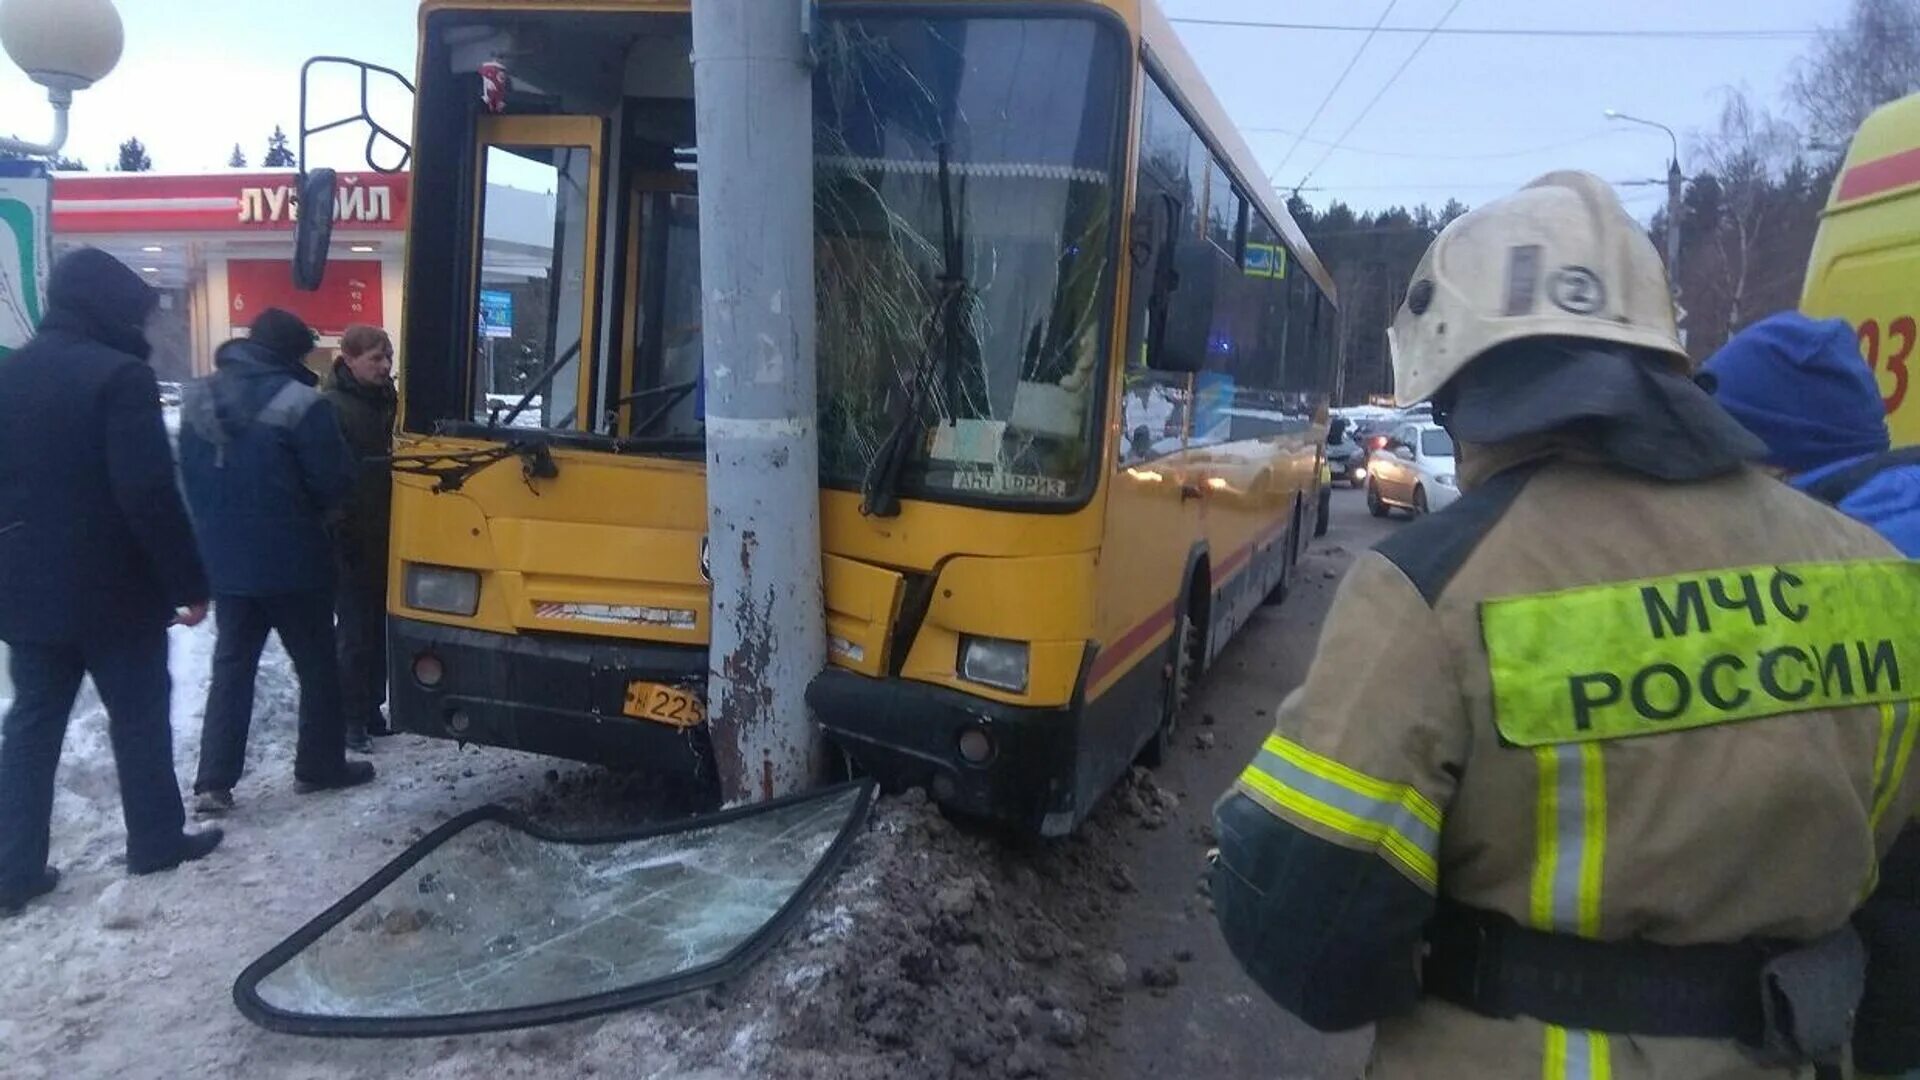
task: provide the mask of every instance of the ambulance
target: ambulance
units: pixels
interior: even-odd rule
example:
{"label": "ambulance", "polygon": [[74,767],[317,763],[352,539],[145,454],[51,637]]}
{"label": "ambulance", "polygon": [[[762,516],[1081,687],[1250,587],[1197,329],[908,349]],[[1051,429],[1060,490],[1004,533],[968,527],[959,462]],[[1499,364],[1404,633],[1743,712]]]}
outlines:
{"label": "ambulance", "polygon": [[1877,374],[1895,446],[1920,444],[1920,345],[1920,182],[1920,93],[1883,106],[1870,115],[1855,136],[1824,211],[1807,272],[1801,308],[1809,316],[1846,318],[1856,329],[1863,354]]}

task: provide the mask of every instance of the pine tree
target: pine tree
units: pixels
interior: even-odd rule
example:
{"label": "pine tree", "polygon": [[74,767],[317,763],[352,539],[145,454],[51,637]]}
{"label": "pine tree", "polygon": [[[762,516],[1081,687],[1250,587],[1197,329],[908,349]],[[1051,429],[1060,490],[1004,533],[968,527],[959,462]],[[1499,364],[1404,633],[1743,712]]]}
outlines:
{"label": "pine tree", "polygon": [[234,146],[228,162],[228,167],[233,168],[245,168],[249,165],[246,156],[237,142]]}
{"label": "pine tree", "polygon": [[262,163],[263,167],[274,168],[293,167],[297,165],[297,159],[288,144],[289,140],[282,127],[277,124],[269,139],[268,149]]}
{"label": "pine tree", "polygon": [[152,170],[152,161],[143,143],[136,137],[131,137],[119,146],[117,172],[143,172]]}

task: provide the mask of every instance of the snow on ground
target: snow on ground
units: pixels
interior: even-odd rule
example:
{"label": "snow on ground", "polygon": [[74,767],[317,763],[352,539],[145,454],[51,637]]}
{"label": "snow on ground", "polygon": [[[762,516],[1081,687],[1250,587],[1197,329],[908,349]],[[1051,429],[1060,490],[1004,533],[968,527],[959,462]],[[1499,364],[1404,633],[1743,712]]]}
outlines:
{"label": "snow on ground", "polygon": [[[66,875],[57,894],[0,926],[0,1071],[11,1077],[228,1075],[250,1061],[278,1061],[271,1075],[349,1076],[382,1073],[379,1053],[332,1061],[337,1045],[285,1039],[254,1030],[235,1012],[227,992],[242,967],[383,864],[424,830],[473,805],[538,790],[545,762],[523,755],[458,749],[448,744],[403,736],[385,740],[374,759],[383,772],[377,784],[345,793],[295,796],[291,771],[298,694],[289,659],[275,641],[261,662],[247,775],[235,793],[240,806],[225,822],[227,841],[211,858],[172,873],[137,879],[125,875],[122,820],[104,712],[90,686],[84,687],[68,736],[54,803],[52,860]],[[214,637],[212,620],[197,628],[171,630],[176,773],[190,789]]]}
{"label": "snow on ground", "polygon": [[[1129,983],[1125,962],[1098,945],[1125,871],[1113,862],[1117,833],[1144,827],[1127,816],[1160,818],[1151,781],[1137,774],[1105,812],[1069,842],[1022,849],[956,829],[919,797],[883,800],[841,875],[780,947],[737,986],[640,1011],[562,1026],[456,1039],[361,1041],[300,1038],[260,1031],[242,1018],[230,1000],[232,981],[245,966],[358,884],[431,827],[484,802],[504,802],[556,826],[603,828],[660,813],[635,779],[529,756],[400,736],[379,741],[377,783],[349,792],[296,796],[290,772],[298,691],[287,658],[274,643],[262,663],[248,766],[222,848],[204,862],[150,878],[126,877],[116,782],[102,709],[88,688],[76,709],[57,786],[52,859],[66,875],[57,894],[0,925],[0,1074],[20,1080],[252,1075],[314,1080],[407,1075],[439,1080],[488,1080],[589,1074],[650,1080],[860,1080],[1067,1075],[1082,1040],[1102,1038],[1102,1017]],[[213,641],[212,622],[171,632],[176,769],[190,786]]]}

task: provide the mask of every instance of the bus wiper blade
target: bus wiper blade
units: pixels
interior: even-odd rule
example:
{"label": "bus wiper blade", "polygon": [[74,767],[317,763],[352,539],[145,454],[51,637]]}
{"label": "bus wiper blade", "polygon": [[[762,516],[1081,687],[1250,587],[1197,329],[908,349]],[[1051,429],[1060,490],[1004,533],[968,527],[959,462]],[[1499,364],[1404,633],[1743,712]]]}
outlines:
{"label": "bus wiper blade", "polygon": [[514,420],[520,415],[535,396],[541,394],[561,369],[580,353],[581,343],[577,341],[544,369],[505,416],[501,417],[497,410],[490,413],[488,427],[496,427],[502,424],[511,426]]}
{"label": "bus wiper blade", "polygon": [[519,458],[522,466],[522,478],[531,490],[535,479],[555,479],[559,474],[557,465],[546,443],[538,441],[517,441],[474,450],[394,454],[390,460],[392,470],[397,473],[425,476],[436,480],[432,490],[437,494],[458,491],[474,476],[495,464],[510,458]]}
{"label": "bus wiper blade", "polygon": [[[909,460],[925,429],[923,411],[936,379],[951,381],[963,351],[978,355],[978,344],[971,339],[965,316],[971,296],[971,286],[964,272],[964,235],[955,219],[955,197],[948,142],[943,141],[937,145],[942,225],[943,269],[938,281],[940,289],[927,329],[928,346],[914,373],[905,406],[873,459],[863,480],[861,513],[866,516],[893,517],[900,513],[898,493]],[[954,394],[949,386],[948,407]]]}

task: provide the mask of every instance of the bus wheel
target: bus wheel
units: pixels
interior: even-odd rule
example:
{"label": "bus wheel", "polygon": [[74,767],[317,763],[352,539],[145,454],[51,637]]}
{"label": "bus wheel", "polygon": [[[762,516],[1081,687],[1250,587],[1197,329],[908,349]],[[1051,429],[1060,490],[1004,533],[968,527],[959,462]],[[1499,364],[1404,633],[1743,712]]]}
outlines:
{"label": "bus wheel", "polygon": [[1301,508],[1297,499],[1286,538],[1287,545],[1279,578],[1262,600],[1264,606],[1277,606],[1283,604],[1290,594],[1292,578],[1297,567],[1302,545],[1300,536],[1302,521]]}
{"label": "bus wheel", "polygon": [[1324,537],[1328,532],[1330,527],[1331,507],[1331,486],[1321,488],[1319,497],[1317,517],[1314,532],[1316,538]]}
{"label": "bus wheel", "polygon": [[1195,627],[1191,613],[1181,613],[1174,630],[1171,669],[1168,676],[1159,725],[1140,753],[1140,762],[1150,768],[1158,768],[1165,763],[1169,755],[1179,720],[1189,701],[1197,672],[1200,637]]}

